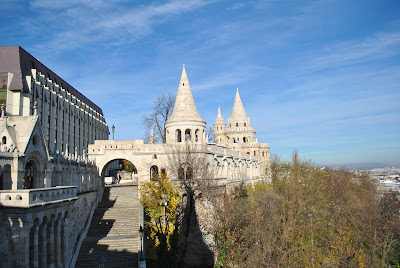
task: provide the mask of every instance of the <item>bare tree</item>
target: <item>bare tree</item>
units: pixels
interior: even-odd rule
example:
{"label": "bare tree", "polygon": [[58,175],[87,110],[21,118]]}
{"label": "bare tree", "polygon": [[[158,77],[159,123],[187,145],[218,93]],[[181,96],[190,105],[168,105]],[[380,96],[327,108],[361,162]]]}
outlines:
{"label": "bare tree", "polygon": [[142,116],[143,122],[147,130],[145,136],[147,136],[150,134],[150,130],[153,129],[157,140],[161,140],[163,144],[166,142],[166,133],[165,124],[171,114],[172,114],[175,102],[175,95],[170,93],[166,93],[158,95],[153,107],[153,110],[150,114]]}
{"label": "bare tree", "polygon": [[211,142],[215,142],[214,139],[214,131],[213,126],[212,128],[211,126],[206,129],[206,134],[208,138],[208,141]]}
{"label": "bare tree", "polygon": [[[196,207],[197,201],[207,199],[208,192],[213,191],[216,185],[213,175],[213,171],[207,160],[207,150],[205,145],[197,145],[187,142],[181,146],[174,146],[171,153],[168,154],[168,162],[172,175],[181,187],[183,192],[182,223],[183,242],[181,255],[181,265],[183,265],[185,260],[190,254],[188,248],[190,248],[195,233],[199,234],[199,224],[198,212],[196,212]],[[204,252],[200,253],[201,249],[198,248],[197,254],[208,254]],[[208,257],[208,262],[210,261],[210,257]]]}

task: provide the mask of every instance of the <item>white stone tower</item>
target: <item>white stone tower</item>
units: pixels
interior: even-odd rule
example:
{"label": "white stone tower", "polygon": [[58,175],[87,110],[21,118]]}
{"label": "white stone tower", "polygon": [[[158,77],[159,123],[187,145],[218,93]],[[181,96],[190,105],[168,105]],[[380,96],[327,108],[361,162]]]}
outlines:
{"label": "white stone tower", "polygon": [[226,137],[225,133],[226,129],[226,125],[224,119],[221,114],[221,110],[219,106],[218,111],[218,115],[215,121],[214,126],[214,137],[215,143],[219,144],[221,145],[226,144]]}
{"label": "white stone tower", "polygon": [[228,144],[233,143],[245,143],[256,142],[255,137],[255,133],[256,133],[254,128],[250,126],[250,118],[246,114],[245,110],[240,97],[238,89],[237,90],[233,106],[231,115],[228,119],[228,126],[226,132],[227,137],[228,141]]}
{"label": "white stone tower", "polygon": [[193,97],[189,82],[184,65],[183,64],[183,69],[173,112],[171,116],[167,121],[165,125],[166,127],[166,144],[172,144],[185,142],[201,143],[205,143],[205,134],[206,122],[202,119],[197,110]]}

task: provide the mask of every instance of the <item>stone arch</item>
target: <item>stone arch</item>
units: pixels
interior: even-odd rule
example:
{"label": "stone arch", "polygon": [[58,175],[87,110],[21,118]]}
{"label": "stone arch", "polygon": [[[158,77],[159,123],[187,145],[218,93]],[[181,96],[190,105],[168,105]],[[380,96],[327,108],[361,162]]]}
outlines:
{"label": "stone arch", "polygon": [[[131,170],[128,171],[129,174],[130,172],[131,180],[137,180],[137,175],[139,174],[138,169],[134,162],[129,158],[131,157],[124,158],[126,157],[119,157],[117,158],[108,159],[108,160],[105,164],[101,165],[101,164],[98,166],[101,171],[101,176],[103,181],[106,176],[112,176],[119,180],[119,177],[123,174],[126,169],[126,166],[129,165],[131,166]],[[121,177],[122,180],[127,179],[126,177],[124,178]],[[127,163],[123,162],[127,161]]]}
{"label": "stone arch", "polygon": [[26,189],[31,189],[35,187],[36,188],[41,187],[39,186],[38,171],[38,167],[34,160],[30,160],[26,163],[25,167],[25,171],[23,181],[23,188]]}
{"label": "stone arch", "polygon": [[152,165],[150,168],[150,180],[153,181],[157,181],[158,179],[159,174],[159,170],[157,165]]}
{"label": "stone arch", "polygon": [[191,141],[192,139],[192,134],[191,129],[186,129],[185,132],[185,141]]}
{"label": "stone arch", "polygon": [[182,163],[184,164],[181,164],[178,170],[178,176],[179,180],[185,181],[190,180],[193,178],[193,169],[191,165],[187,163]]}
{"label": "stone arch", "polygon": [[176,142],[182,142],[182,134],[180,129],[177,129],[176,132]]}

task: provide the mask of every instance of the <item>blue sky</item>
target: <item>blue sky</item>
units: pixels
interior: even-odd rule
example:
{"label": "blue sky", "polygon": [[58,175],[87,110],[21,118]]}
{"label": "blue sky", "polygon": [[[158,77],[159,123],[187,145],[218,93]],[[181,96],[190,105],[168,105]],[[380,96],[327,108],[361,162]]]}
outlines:
{"label": "blue sky", "polygon": [[86,0],[55,1],[51,0],[2,0],[0,6],[0,46],[20,45],[102,108],[108,124],[116,126],[115,139],[141,139],[144,132],[141,116],[151,111],[152,103],[158,94],[165,92],[177,93],[183,63],[186,68],[198,111],[210,127],[214,123],[219,105],[226,121],[230,115],[237,87],[248,115],[260,141],[270,143],[271,153],[280,155],[282,159],[288,159],[296,147],[301,157],[312,160],[318,164],[331,164],[369,162],[400,164],[400,0],[389,0],[263,1],[200,1],[196,0],[174,1]]}

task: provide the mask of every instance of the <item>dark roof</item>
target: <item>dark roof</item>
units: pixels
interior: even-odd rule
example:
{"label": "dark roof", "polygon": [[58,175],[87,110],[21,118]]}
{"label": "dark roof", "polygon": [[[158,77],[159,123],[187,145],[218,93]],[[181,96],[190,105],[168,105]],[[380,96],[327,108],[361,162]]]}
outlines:
{"label": "dark roof", "polygon": [[28,93],[29,89],[25,78],[24,80],[24,76],[28,75],[32,75],[31,69],[35,69],[45,75],[54,82],[56,78],[56,83],[61,86],[69,92],[83,102],[102,115],[103,115],[102,109],[65,81],[26,51],[22,47],[18,46],[8,46],[4,47],[0,47],[0,72],[9,72],[15,74],[11,82],[9,89],[12,90],[22,90]]}

